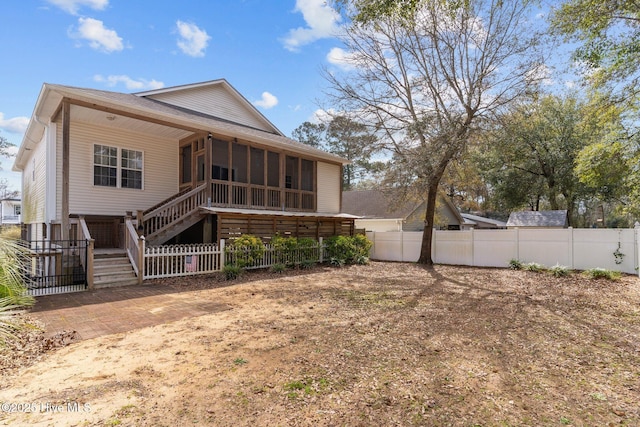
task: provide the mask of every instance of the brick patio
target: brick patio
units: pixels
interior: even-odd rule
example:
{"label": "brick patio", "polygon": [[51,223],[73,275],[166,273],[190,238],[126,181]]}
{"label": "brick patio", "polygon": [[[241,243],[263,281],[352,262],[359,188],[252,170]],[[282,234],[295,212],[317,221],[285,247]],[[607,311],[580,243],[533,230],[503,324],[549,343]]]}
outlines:
{"label": "brick patio", "polygon": [[229,310],[227,305],[213,302],[203,298],[198,291],[179,291],[172,287],[159,285],[132,286],[109,288],[92,291],[36,297],[36,303],[30,312],[31,316],[43,322],[46,329],[46,336],[52,336],[61,331],[76,331],[81,339],[88,339],[132,330],[198,316]]}

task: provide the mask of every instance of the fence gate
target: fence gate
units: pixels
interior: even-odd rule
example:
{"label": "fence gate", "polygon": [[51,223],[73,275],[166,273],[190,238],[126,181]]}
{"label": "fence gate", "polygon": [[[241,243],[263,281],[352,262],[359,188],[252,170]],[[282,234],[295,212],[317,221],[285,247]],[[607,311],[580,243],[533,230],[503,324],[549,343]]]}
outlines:
{"label": "fence gate", "polygon": [[22,242],[26,250],[24,256],[24,276],[29,295],[36,296],[83,291],[87,288],[86,262],[87,258],[88,240],[37,240]]}

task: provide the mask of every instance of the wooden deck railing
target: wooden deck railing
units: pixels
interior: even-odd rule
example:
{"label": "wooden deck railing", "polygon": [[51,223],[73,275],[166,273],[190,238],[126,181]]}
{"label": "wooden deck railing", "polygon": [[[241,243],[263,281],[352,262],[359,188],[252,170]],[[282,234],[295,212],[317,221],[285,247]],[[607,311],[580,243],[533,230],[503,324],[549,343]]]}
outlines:
{"label": "wooden deck railing", "polygon": [[213,206],[246,208],[257,209],[275,209],[279,210],[283,208],[301,211],[314,211],[316,207],[315,204],[315,192],[290,189],[285,190],[277,187],[273,187],[236,182],[213,180],[211,184],[211,202]]}

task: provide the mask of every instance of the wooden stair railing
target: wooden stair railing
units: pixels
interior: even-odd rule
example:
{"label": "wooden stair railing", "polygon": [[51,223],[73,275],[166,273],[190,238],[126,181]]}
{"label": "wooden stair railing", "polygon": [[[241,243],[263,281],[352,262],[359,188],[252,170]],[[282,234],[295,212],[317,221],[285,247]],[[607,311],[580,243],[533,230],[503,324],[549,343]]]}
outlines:
{"label": "wooden stair railing", "polygon": [[187,188],[171,196],[164,200],[145,210],[143,213],[145,215],[155,210],[160,207],[161,207],[174,200],[183,195],[192,191],[194,190],[190,188]]}
{"label": "wooden stair railing", "polygon": [[202,185],[182,194],[177,197],[168,199],[168,202],[150,211],[143,214],[142,220],[143,232],[147,241],[151,241],[156,237],[182,222],[187,218],[197,212],[200,207],[205,205],[207,201],[207,184]]}

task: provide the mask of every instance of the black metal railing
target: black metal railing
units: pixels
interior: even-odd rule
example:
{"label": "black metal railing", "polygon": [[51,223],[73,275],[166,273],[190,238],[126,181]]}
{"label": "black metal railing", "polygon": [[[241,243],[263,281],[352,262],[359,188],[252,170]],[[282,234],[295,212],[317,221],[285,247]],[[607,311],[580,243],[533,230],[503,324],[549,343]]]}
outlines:
{"label": "black metal railing", "polygon": [[87,272],[82,260],[87,260],[88,240],[32,240],[30,241],[20,241],[25,250],[22,258],[24,278],[29,293],[34,296],[82,291],[87,288]]}

